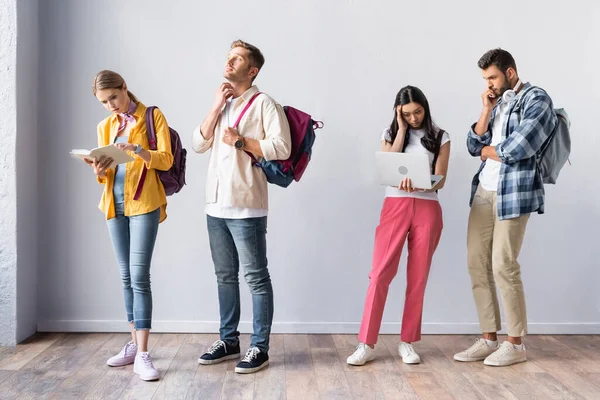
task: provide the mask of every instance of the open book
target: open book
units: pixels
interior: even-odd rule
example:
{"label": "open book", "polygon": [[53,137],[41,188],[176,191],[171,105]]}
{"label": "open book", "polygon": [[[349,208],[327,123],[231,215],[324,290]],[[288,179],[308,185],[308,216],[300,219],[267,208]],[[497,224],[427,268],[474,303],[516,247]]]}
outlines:
{"label": "open book", "polygon": [[90,150],[80,149],[73,149],[70,153],[73,157],[82,160],[84,163],[86,159],[91,161],[95,158],[99,159],[100,157],[104,156],[112,158],[115,161],[108,168],[115,168],[119,164],[127,163],[134,160],[134,158],[125,152],[117,148],[114,144],[111,144],[106,146],[101,147]]}

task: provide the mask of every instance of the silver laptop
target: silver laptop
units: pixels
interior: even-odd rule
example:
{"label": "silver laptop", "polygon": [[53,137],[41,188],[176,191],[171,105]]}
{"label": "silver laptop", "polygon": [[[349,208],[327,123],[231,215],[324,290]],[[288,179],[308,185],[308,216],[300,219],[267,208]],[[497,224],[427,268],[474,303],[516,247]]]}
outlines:
{"label": "silver laptop", "polygon": [[382,152],[376,152],[376,164],[379,180],[381,185],[398,187],[403,179],[410,178],[414,188],[423,189],[433,189],[444,177],[440,175],[431,175],[431,167],[429,164],[429,158],[427,154],[402,153],[394,152]]}

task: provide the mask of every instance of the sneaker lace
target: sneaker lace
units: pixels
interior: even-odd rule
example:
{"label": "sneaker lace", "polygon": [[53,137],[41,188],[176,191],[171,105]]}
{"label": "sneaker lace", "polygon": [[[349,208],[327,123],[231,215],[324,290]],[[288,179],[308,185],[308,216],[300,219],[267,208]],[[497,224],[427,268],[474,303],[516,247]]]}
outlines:
{"label": "sneaker lace", "polygon": [[404,344],[404,345],[409,355],[416,355],[416,353],[412,345],[413,344],[405,343]]}
{"label": "sneaker lace", "polygon": [[136,346],[133,341],[129,342],[124,346],[119,355],[121,356],[125,356],[136,351],[133,351],[137,349],[137,346]]}
{"label": "sneaker lace", "polygon": [[513,345],[511,344],[510,346],[506,345],[505,346],[501,346],[497,351],[497,355],[499,356],[503,356],[507,354],[513,350]]}
{"label": "sneaker lace", "polygon": [[367,345],[363,343],[359,343],[356,348],[354,354],[357,355],[361,355],[365,353],[366,353],[368,345]]}
{"label": "sneaker lace", "polygon": [[475,338],[475,342],[467,351],[468,353],[472,353],[480,349],[483,345],[487,346],[487,343],[484,342],[483,339],[478,339],[480,338],[476,339]]}
{"label": "sneaker lace", "polygon": [[150,357],[149,353],[141,353],[141,360],[146,367],[154,368],[153,365],[151,357]]}
{"label": "sneaker lace", "polygon": [[214,355],[220,349],[225,347],[225,342],[221,341],[222,340],[217,340],[217,341],[213,343],[213,345],[209,348],[208,353],[211,353],[209,354]]}
{"label": "sneaker lace", "polygon": [[247,352],[242,362],[251,362],[257,357],[261,350],[256,347],[251,347]]}

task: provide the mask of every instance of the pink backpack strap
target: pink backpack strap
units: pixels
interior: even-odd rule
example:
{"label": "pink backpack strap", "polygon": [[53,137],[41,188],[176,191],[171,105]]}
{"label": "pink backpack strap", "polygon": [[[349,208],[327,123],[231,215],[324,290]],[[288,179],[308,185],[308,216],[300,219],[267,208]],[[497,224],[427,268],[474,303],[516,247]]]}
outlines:
{"label": "pink backpack strap", "polygon": [[261,94],[261,92],[257,92],[248,102],[238,117],[232,128],[237,128],[242,118],[246,112],[253,103],[256,98]]}
{"label": "pink backpack strap", "polygon": [[[232,128],[236,129],[245,113],[250,107],[261,92],[257,92],[257,93],[253,95],[251,99],[248,102],[238,117]],[[254,155],[247,151],[244,152],[252,159],[255,164],[259,165],[259,163],[255,157]]]}

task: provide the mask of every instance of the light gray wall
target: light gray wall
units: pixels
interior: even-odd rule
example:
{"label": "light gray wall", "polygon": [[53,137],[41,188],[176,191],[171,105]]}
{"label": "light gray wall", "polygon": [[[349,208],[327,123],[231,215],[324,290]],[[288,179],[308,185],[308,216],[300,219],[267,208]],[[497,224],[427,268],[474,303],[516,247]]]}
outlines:
{"label": "light gray wall", "polygon": [[16,75],[17,19],[16,0],[0,0],[0,213],[2,220],[0,227],[0,345],[14,345],[16,341],[17,316],[16,311],[17,261],[16,220],[17,222],[15,147],[17,123],[16,116]]}
{"label": "light gray wall", "polygon": [[38,100],[40,96],[38,73],[38,44],[39,40],[38,17],[38,0],[20,0],[17,9],[17,33],[18,37],[17,54],[17,136],[16,143],[17,203],[17,255],[18,259],[17,280],[17,341],[22,341],[37,331],[37,306],[38,232],[39,226],[37,210],[40,195],[38,185]]}
{"label": "light gray wall", "polygon": [[[436,122],[450,133],[453,143],[448,182],[440,196],[446,225],[431,273],[424,313],[424,332],[476,332],[478,328],[466,265],[465,239],[470,183],[480,161],[469,156],[464,144],[467,129],[478,117],[484,83],[475,62],[487,50],[501,45],[515,55],[521,77],[545,88],[558,106],[567,108],[573,120],[573,165],[565,168],[556,187],[547,187],[547,214],[531,218],[521,258],[531,332],[600,332],[598,248],[600,229],[600,186],[595,184],[597,127],[594,115],[600,105],[597,75],[600,4],[574,1],[567,7],[550,7],[542,0],[483,3],[475,0],[406,2],[322,1],[283,2],[272,0],[213,2],[140,0],[91,2],[50,0],[41,3],[41,96],[40,100],[39,217],[40,241],[39,310],[40,330],[125,330],[121,283],[102,215],[96,208],[101,191],[88,168],[67,155],[71,148],[96,146],[96,123],[107,115],[90,91],[93,75],[104,67],[122,73],[132,90],[144,103],[160,105],[170,124],[182,134],[184,145],[191,151],[190,135],[212,104],[230,42],[240,37],[262,48],[267,60],[256,84],[282,103],[294,105],[325,121],[325,129],[318,132],[313,159],[301,183],[284,190],[272,187],[268,242],[276,306],[274,330],[289,332],[357,332],[368,282],[374,233],[384,193],[375,181],[374,156],[382,129],[391,121],[394,95],[406,83],[421,87],[428,96]],[[167,221],[161,226],[153,263],[154,329],[164,331],[216,331],[218,324],[216,285],[209,251],[203,204],[208,156],[188,155],[188,187],[170,199]],[[382,332],[399,332],[406,275],[402,267],[388,297]],[[251,316],[251,298],[243,284],[242,330],[249,331]]]}

